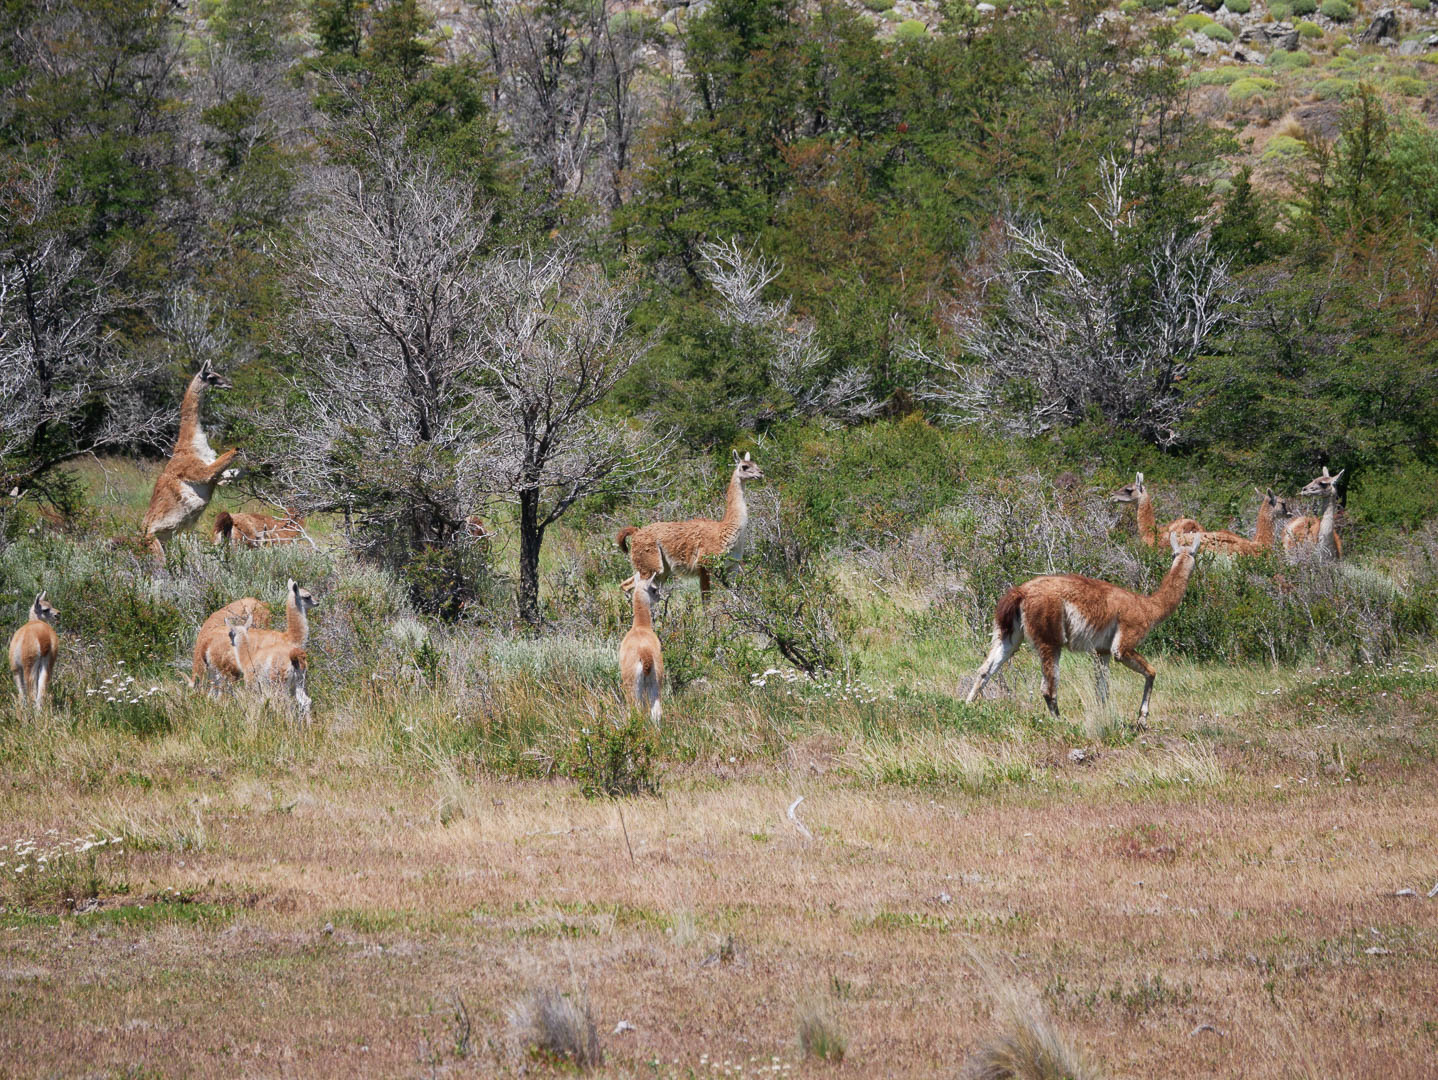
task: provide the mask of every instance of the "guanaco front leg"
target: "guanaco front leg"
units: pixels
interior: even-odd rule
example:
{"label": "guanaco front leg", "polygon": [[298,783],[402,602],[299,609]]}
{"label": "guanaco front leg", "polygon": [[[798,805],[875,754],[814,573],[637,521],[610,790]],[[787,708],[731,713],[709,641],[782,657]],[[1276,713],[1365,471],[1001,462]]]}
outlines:
{"label": "guanaco front leg", "polygon": [[1155,671],[1142,656],[1135,652],[1130,651],[1120,657],[1120,662],[1130,669],[1144,676],[1145,681],[1139,716],[1139,726],[1146,726],[1149,709],[1150,694],[1155,680]]}
{"label": "guanaco front leg", "polygon": [[698,569],[698,575],[701,597],[701,606],[707,606],[708,597],[710,589],[711,578],[709,569],[701,565]]}

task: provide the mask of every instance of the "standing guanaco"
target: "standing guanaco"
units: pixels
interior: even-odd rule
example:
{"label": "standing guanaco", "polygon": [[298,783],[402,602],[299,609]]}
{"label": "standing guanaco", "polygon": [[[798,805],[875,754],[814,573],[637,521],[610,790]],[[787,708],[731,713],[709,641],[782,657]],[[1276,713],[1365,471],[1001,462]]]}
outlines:
{"label": "standing guanaco", "polygon": [[58,637],[52,625],[60,613],[47,601],[43,590],[34,600],[29,613],[29,621],[14,633],[9,644],[9,658],[16,685],[19,705],[25,706],[28,691],[31,703],[36,711],[43,707],[45,693],[58,651]]}
{"label": "standing guanaco", "polygon": [[1202,539],[1201,534],[1184,541],[1170,532],[1174,563],[1153,595],[1138,594],[1106,582],[1077,575],[1041,576],[1010,589],[997,604],[991,648],[965,700],[971,703],[1027,636],[1039,654],[1043,676],[1043,696],[1052,715],[1059,716],[1057,701],[1058,664],[1063,648],[1095,654],[1099,659],[1098,682],[1101,689],[1107,685],[1107,665],[1110,655],[1146,678],[1139,714],[1140,726],[1146,721],[1155,671],[1136,650],[1156,624],[1177,609],[1186,589]]}
{"label": "standing guanaco", "polygon": [[[746,552],[749,515],[743,489],[745,480],[763,480],[763,473],[747,451],[741,459],[735,450],[734,466],[726,493],[726,511],[720,520],[697,518],[684,521],[658,522],[642,527],[626,527],[617,534],[618,547],[629,556],[634,574],[620,585],[627,591],[632,590],[641,575],[657,576],[662,583],[673,573],[698,577],[702,600],[707,601],[711,576],[705,560],[722,557],[731,563],[740,562]],[[660,547],[661,543],[669,561],[661,564]]]}
{"label": "standing guanaco", "polygon": [[183,398],[179,431],[170,460],[157,480],[142,525],[142,531],[157,565],[163,566],[165,561],[163,544],[179,532],[191,529],[205,510],[221,477],[238,452],[235,448],[217,456],[209,444],[201,422],[201,407],[206,391],[211,388],[228,389],[232,385],[211,368],[207,361],[190,381]]}
{"label": "standing guanaco", "polygon": [[660,698],[663,680],[663,663],[661,645],[653,629],[652,607],[661,594],[655,573],[647,576],[636,575],[637,583],[632,590],[632,626],[623,639],[619,651],[619,663],[622,682],[633,708],[648,710],[651,720],[657,725],[663,716]]}

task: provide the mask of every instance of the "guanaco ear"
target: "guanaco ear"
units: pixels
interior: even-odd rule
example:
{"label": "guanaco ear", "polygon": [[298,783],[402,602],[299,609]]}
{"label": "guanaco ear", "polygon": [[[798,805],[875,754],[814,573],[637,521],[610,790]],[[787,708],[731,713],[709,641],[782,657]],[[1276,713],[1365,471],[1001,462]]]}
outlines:
{"label": "guanaco ear", "polygon": [[743,461],[747,462],[751,461],[751,457],[750,452],[746,451],[743,456]]}
{"label": "guanaco ear", "polygon": [[738,450],[733,448],[732,452],[735,464],[739,464],[741,460]]}
{"label": "guanaco ear", "polygon": [[1333,475],[1330,479],[1335,483],[1344,475],[1345,469],[1341,469],[1338,473]]}
{"label": "guanaco ear", "polygon": [[1181,544],[1179,534],[1176,530],[1169,533],[1170,537],[1171,547],[1172,551],[1175,555],[1179,553]]}
{"label": "guanaco ear", "polygon": [[1196,534],[1191,545],[1186,548],[1186,552],[1191,556],[1196,556],[1201,546],[1203,538],[1201,534]]}

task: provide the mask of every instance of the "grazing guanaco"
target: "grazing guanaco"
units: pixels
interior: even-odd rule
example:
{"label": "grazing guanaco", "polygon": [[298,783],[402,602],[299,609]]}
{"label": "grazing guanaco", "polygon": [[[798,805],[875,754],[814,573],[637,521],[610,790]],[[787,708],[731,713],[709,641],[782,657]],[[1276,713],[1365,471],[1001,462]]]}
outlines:
{"label": "grazing guanaco", "polygon": [[1182,542],[1177,533],[1169,533],[1174,562],[1157,590],[1151,595],[1138,594],[1109,583],[1077,575],[1042,576],[1010,589],[997,604],[991,648],[965,701],[972,703],[1027,636],[1039,654],[1043,673],[1043,695],[1051,714],[1058,717],[1057,690],[1059,660],[1064,647],[1098,656],[1097,682],[1101,701],[1106,695],[1108,657],[1112,656],[1146,678],[1139,714],[1140,726],[1146,721],[1155,671],[1136,650],[1157,623],[1174,611],[1184,595],[1202,539],[1200,534]]}
{"label": "grazing guanaco", "polygon": [[[747,451],[741,459],[736,450],[733,470],[726,494],[725,512],[721,520],[697,518],[684,521],[658,522],[642,527],[627,527],[618,531],[617,544],[628,555],[635,573],[620,585],[627,591],[633,589],[640,575],[657,576],[662,584],[673,573],[686,577],[698,576],[702,600],[707,601],[710,584],[710,573],[706,561],[720,556],[730,564],[741,561],[747,548],[748,510],[742,486],[746,480],[763,480],[763,473]],[[660,544],[667,556],[667,562],[661,563]]]}
{"label": "grazing guanaco", "polygon": [[637,584],[632,590],[632,626],[623,639],[619,651],[619,663],[622,683],[633,707],[642,711],[647,709],[654,724],[660,723],[662,715],[660,698],[663,680],[663,663],[661,645],[653,629],[652,608],[660,595],[656,574],[637,576]]}
{"label": "grazing guanaco", "polygon": [[59,613],[47,600],[43,590],[35,599],[30,609],[28,621],[13,634],[9,647],[9,659],[16,686],[19,706],[23,708],[28,696],[33,708],[38,710],[43,707],[45,693],[58,651],[58,636],[52,626]]}
{"label": "grazing guanaco", "polygon": [[1283,540],[1285,550],[1291,557],[1310,550],[1325,558],[1342,558],[1342,540],[1336,531],[1337,483],[1346,470],[1330,476],[1328,468],[1324,466],[1321,474],[1300,490],[1299,495],[1320,496],[1322,507],[1320,517],[1306,516],[1296,518],[1289,522],[1284,531]]}
{"label": "grazing guanaco", "polygon": [[295,543],[307,538],[305,530],[306,519],[293,508],[287,508],[283,518],[268,514],[222,511],[214,518],[213,543],[217,545],[228,542],[232,545],[256,548],[278,544]]}
{"label": "grazing guanaco", "polygon": [[201,407],[206,391],[211,388],[227,389],[232,385],[211,368],[207,361],[191,380],[183,397],[180,428],[170,460],[157,480],[142,525],[142,533],[156,562],[164,566],[165,558],[163,544],[178,532],[191,529],[203,513],[224,473],[238,452],[235,448],[217,456],[209,444],[201,422]]}
{"label": "grazing guanaco", "polygon": [[236,660],[228,634],[229,620],[248,617],[261,624],[268,624],[272,618],[270,608],[261,601],[252,597],[246,597],[230,603],[210,615],[202,625],[197,635],[189,684],[196,689],[204,687],[214,691],[225,683],[240,682],[243,678],[243,673]]}
{"label": "grazing guanaco", "polygon": [[1137,527],[1141,542],[1150,547],[1156,547],[1165,542],[1174,534],[1182,536],[1203,531],[1197,520],[1187,517],[1175,519],[1160,529],[1156,528],[1156,517],[1151,495],[1145,483],[1143,474],[1139,471],[1134,482],[1123,486],[1110,497],[1113,502],[1136,504]]}
{"label": "grazing guanaco", "polygon": [[307,718],[311,708],[311,700],[307,693],[307,655],[305,649],[281,635],[276,640],[258,636],[275,633],[271,631],[252,631],[253,616],[247,615],[229,620],[228,633],[236,664],[244,673],[245,685],[259,690],[266,698],[280,690],[294,700],[297,712],[301,719]]}

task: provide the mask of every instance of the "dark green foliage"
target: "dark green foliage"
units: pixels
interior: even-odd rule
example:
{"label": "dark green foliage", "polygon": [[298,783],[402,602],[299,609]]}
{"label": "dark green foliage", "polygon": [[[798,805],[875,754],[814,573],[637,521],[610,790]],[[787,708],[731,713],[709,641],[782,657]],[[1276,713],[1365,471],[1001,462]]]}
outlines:
{"label": "dark green foliage", "polygon": [[598,732],[585,727],[576,738],[568,765],[568,772],[579,785],[582,793],[588,798],[607,797],[613,798],[658,794],[660,778],[655,765],[656,741],[647,717],[632,709],[624,726],[616,726],[603,719],[596,721]]}

